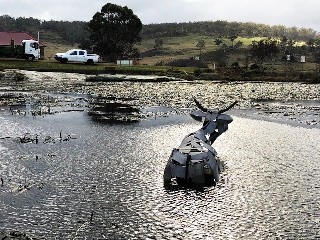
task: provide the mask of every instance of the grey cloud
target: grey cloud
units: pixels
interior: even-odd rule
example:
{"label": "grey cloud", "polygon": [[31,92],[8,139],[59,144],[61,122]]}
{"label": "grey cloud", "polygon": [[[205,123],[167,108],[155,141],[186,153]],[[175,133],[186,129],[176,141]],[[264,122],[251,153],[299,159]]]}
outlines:
{"label": "grey cloud", "polygon": [[77,20],[84,21],[89,21],[96,12],[101,10],[101,7],[108,2],[123,6],[128,6],[141,20],[143,24],[171,22],[208,21],[222,20],[244,22],[254,22],[272,25],[284,25],[290,27],[296,26],[301,27],[312,28],[316,30],[320,30],[320,16],[317,11],[320,9],[320,2],[317,0],[310,0],[306,1],[296,0],[225,0],[164,0],[160,1],[156,0],[115,0],[111,1],[99,0],[80,1],[78,0],[43,0],[39,2],[39,0],[14,0],[0,0],[0,15],[7,14],[14,17],[33,17],[48,20],[66,20],[73,21]]}

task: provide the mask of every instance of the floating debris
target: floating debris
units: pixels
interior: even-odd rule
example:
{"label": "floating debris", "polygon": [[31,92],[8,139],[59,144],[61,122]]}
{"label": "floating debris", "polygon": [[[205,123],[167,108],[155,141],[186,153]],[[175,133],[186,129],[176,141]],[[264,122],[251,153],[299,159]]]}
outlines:
{"label": "floating debris", "polygon": [[[49,135],[45,136],[43,141],[41,142],[45,144],[50,143],[54,143],[57,141],[69,141],[72,139],[76,139],[75,134],[69,134],[71,133],[64,134],[63,135],[61,130],[59,133],[59,137],[54,137]],[[22,137],[18,137],[16,138],[16,142],[23,143],[31,143],[38,144],[40,140],[40,135],[38,134],[25,133]],[[1,139],[9,138],[11,137],[6,137],[4,138],[0,138]]]}

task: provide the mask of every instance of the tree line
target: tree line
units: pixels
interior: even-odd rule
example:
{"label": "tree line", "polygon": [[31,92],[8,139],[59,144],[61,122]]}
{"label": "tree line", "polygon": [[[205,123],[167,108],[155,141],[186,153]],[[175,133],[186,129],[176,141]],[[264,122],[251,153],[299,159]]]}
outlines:
{"label": "tree line", "polygon": [[[319,39],[320,37],[318,32],[310,28],[286,27],[282,25],[276,25],[272,26],[264,24],[260,24],[248,22],[230,22],[217,20],[219,21],[186,22],[182,23],[166,23],[142,25],[142,30],[140,34],[142,39],[152,39],[168,37],[175,37],[186,36],[191,34],[210,35],[214,37],[236,35],[234,36],[251,37],[271,37],[278,38],[285,37],[299,41],[307,41]],[[73,44],[78,43],[84,43],[89,36],[88,22],[82,21],[62,21],[48,20],[50,21],[41,20],[30,17],[27,18],[23,17],[14,18],[7,15],[2,15],[0,18],[0,31],[23,31],[28,32],[36,36],[39,31],[44,41],[57,42],[64,42]]]}
{"label": "tree line", "polygon": [[52,42],[67,43],[72,44],[81,43],[87,38],[89,34],[87,30],[86,31],[87,22],[81,21],[71,21],[73,22],[65,21],[57,21],[53,20],[45,21],[30,17],[27,18],[23,17],[14,18],[7,15],[2,15],[0,18],[0,31],[8,31],[6,32],[14,31],[18,31],[27,32],[33,36],[37,36],[39,31],[42,40]]}
{"label": "tree line", "polygon": [[214,37],[235,35],[245,37],[271,37],[280,38],[284,36],[297,41],[307,41],[310,39],[315,39],[319,38],[319,33],[316,31],[310,28],[286,27],[282,25],[276,25],[272,26],[264,24],[260,24],[248,22],[243,23],[241,22],[230,22],[217,20],[219,21],[184,22],[186,23],[165,23],[144,25],[142,35],[143,38],[150,38],[173,37],[186,36],[190,34],[210,35]]}
{"label": "tree line", "polygon": [[[200,53],[205,47],[205,42],[201,39],[196,46],[199,51],[199,55],[204,62],[216,62],[220,66],[227,66],[229,57],[233,55],[238,55],[238,59],[242,59],[246,66],[249,61],[254,61],[256,65],[262,65],[266,62],[278,62],[283,61],[288,63],[301,61],[301,56],[308,57],[309,62],[320,63],[320,40],[310,40],[302,45],[297,45],[295,41],[286,37],[278,38],[262,38],[259,40],[254,40],[248,47],[242,47],[242,41],[237,41],[235,45],[233,42],[238,37],[233,35],[226,38],[215,38],[214,42],[217,48],[212,51],[208,51],[203,54]],[[231,40],[231,44],[224,43],[225,39]]]}

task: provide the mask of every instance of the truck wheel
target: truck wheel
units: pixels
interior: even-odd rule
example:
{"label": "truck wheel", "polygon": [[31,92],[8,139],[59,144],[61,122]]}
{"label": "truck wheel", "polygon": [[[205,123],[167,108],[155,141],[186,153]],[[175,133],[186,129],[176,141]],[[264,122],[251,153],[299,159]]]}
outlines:
{"label": "truck wheel", "polygon": [[68,63],[68,59],[66,58],[62,58],[61,61],[61,63],[66,63],[64,64]]}
{"label": "truck wheel", "polygon": [[26,57],[26,61],[32,61],[36,58],[32,55],[27,55]]}
{"label": "truck wheel", "polygon": [[92,59],[88,59],[87,62],[88,65],[92,65],[94,63]]}

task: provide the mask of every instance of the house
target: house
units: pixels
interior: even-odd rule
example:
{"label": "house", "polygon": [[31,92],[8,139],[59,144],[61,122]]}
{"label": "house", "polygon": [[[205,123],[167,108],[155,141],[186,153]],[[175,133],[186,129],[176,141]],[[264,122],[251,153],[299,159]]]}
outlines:
{"label": "house", "polygon": [[[16,45],[20,45],[23,39],[24,40],[28,40],[35,39],[36,41],[36,38],[26,32],[0,32],[0,46],[10,46],[11,44],[11,40],[13,40],[15,44]],[[44,49],[46,46],[41,42],[39,42],[40,52],[40,58],[43,59],[44,57]]]}

